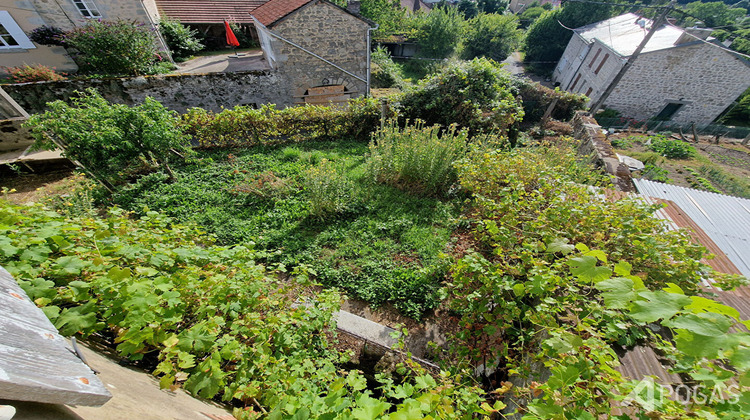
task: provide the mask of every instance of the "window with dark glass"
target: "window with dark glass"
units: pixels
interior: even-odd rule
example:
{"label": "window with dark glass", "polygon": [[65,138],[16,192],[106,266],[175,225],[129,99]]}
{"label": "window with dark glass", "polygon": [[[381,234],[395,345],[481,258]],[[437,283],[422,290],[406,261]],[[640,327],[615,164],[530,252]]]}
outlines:
{"label": "window with dark glass", "polygon": [[72,0],[74,4],[78,9],[82,16],[89,18],[97,18],[102,17],[92,0]]}

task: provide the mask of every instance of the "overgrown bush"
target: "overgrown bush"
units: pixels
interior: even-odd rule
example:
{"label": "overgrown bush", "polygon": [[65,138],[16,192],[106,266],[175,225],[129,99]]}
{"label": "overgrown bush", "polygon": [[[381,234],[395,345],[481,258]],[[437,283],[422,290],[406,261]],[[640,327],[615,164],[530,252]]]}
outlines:
{"label": "overgrown bush", "polygon": [[468,138],[468,134],[466,129],[460,131],[454,126],[442,131],[439,125],[425,128],[420,123],[400,129],[394,125],[388,126],[376,133],[370,144],[369,169],[372,179],[418,195],[431,196],[443,196],[456,181],[456,173],[452,164],[462,157],[466,150]]}
{"label": "overgrown bush", "polygon": [[22,83],[65,80],[65,77],[55,72],[54,68],[49,67],[41,64],[36,64],[32,66],[26,65],[19,67],[6,67],[6,70],[12,83]]}
{"label": "overgrown bush", "polygon": [[516,15],[510,15],[488,14],[483,13],[472,19],[467,24],[467,32],[463,54],[464,58],[471,59],[478,57],[485,57],[500,62],[506,59],[519,46],[522,39],[522,33],[518,28],[518,19]]}
{"label": "overgrown bush", "polygon": [[200,43],[196,37],[198,31],[192,29],[182,24],[177,20],[164,19],[159,22],[159,27],[164,39],[172,53],[174,59],[184,59],[201,50],[204,46]]}
{"label": "overgrown bush", "polygon": [[29,34],[29,39],[34,42],[42,45],[57,46],[65,46],[65,31],[55,26],[51,26],[43,25],[32,30]]}
{"label": "overgrown bush", "polygon": [[383,47],[379,46],[371,53],[372,65],[371,77],[374,87],[385,88],[398,87],[402,86],[404,82],[403,77],[403,72],[400,66],[393,61],[388,50]]}
{"label": "overgrown bush", "polygon": [[310,214],[314,217],[322,220],[329,216],[345,211],[351,205],[355,198],[354,184],[347,178],[344,171],[338,168],[336,164],[324,158],[321,162],[309,169],[303,174],[302,181],[305,194],[310,204]]}
{"label": "overgrown bush", "polygon": [[307,105],[302,107],[293,107],[277,110],[274,105],[265,105],[260,109],[240,106],[217,113],[198,108],[193,108],[183,115],[179,125],[203,148],[220,147],[246,147],[266,144],[299,142],[312,139],[349,137],[363,140],[369,138],[369,134],[379,126],[380,116],[380,107],[377,100],[370,98],[359,98],[349,102],[348,109]]}
{"label": "overgrown bush", "polygon": [[682,141],[672,139],[659,135],[650,138],[649,148],[660,155],[670,159],[688,159],[696,153],[694,147]]}
{"label": "overgrown bush", "polygon": [[115,74],[138,75],[148,73],[153,65],[158,59],[154,33],[145,24],[134,21],[118,20],[114,21],[98,20],[87,20],[86,24],[66,33],[65,38],[66,44],[76,50],[72,55],[82,71]]}
{"label": "overgrown bush", "polygon": [[575,111],[584,109],[588,99],[585,95],[577,94],[557,89],[551,89],[540,84],[540,83],[528,81],[527,79],[517,78],[516,82],[522,101],[524,112],[524,122],[528,124],[533,124],[540,121],[550,104],[556,99],[558,99],[551,117],[561,121],[567,121],[573,118]]}
{"label": "overgrown bush", "polygon": [[164,170],[173,178],[170,162],[177,156],[191,154],[188,138],[177,124],[178,117],[176,112],[167,110],[164,106],[148,97],[143,104],[131,107],[126,105],[108,103],[94,88],[84,92],[76,92],[79,96],[71,99],[71,104],[59,100],[48,104],[49,110],[42,114],[34,114],[25,125],[31,128],[36,142],[35,147],[51,150],[61,147],[66,158],[79,161],[92,176],[111,190],[117,184],[124,182],[128,177],[143,171]]}
{"label": "overgrown bush", "polygon": [[490,131],[505,131],[513,124],[522,120],[524,116],[523,106],[516,98],[517,92],[511,74],[501,70],[496,62],[481,57],[467,62],[453,62],[439,72],[423,79],[414,87],[406,91],[402,96],[403,116],[412,120],[422,119],[429,125],[440,124],[446,127],[455,124],[462,128],[469,128],[471,132]]}
{"label": "overgrown bush", "polygon": [[439,7],[432,10],[429,14],[421,16],[417,24],[417,36],[420,55],[435,58],[444,58],[448,57],[455,52],[461,42],[465,21],[461,13],[455,7]]}

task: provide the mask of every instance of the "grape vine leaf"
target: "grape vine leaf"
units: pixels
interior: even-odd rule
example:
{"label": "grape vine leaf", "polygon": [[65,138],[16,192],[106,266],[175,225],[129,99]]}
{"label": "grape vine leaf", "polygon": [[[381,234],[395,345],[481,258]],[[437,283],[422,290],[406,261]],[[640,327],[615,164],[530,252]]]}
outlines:
{"label": "grape vine leaf", "polygon": [[740,314],[738,310],[734,308],[700,296],[691,296],[692,303],[684,308],[692,311],[693,313],[712,312],[729,316],[737,320],[740,320]]}
{"label": "grape vine leaf", "polygon": [[555,253],[559,252],[565,255],[570,253],[575,250],[575,246],[568,243],[568,238],[554,238],[547,246],[547,253]]}
{"label": "grape vine leaf", "polygon": [[603,292],[602,294],[606,307],[612,309],[625,309],[635,299],[636,295],[634,288],[634,282],[628,278],[620,277],[616,277],[600,281],[594,286]]}
{"label": "grape vine leaf", "polygon": [[683,295],[670,293],[662,291],[645,291],[638,294],[640,298],[645,298],[645,301],[641,300],[636,301],[631,305],[630,312],[630,316],[637,321],[645,324],[654,322],[660,319],[670,319],[676,314],[685,306],[693,301],[688,297]]}
{"label": "grape vine leaf", "polygon": [[676,329],[684,329],[701,336],[717,337],[727,333],[732,323],[726,316],[720,314],[708,313],[701,313],[699,314],[687,314],[678,316],[671,320],[664,322],[664,325]]}
{"label": "grape vine leaf", "polygon": [[357,400],[357,408],[352,410],[352,416],[358,420],[374,420],[381,417],[379,416],[386,410],[390,408],[391,404],[373,398],[366,394],[362,394]]}
{"label": "grape vine leaf", "polygon": [[609,267],[597,266],[598,259],[594,256],[588,255],[584,255],[584,256],[572,258],[568,261],[568,264],[571,268],[571,273],[583,281],[596,283],[611,277],[612,271]]}

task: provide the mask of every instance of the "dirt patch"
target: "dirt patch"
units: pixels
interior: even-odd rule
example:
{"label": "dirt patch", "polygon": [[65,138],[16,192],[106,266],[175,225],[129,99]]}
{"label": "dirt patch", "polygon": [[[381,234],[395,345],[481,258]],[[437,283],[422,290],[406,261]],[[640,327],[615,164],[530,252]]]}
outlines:
{"label": "dirt patch", "polygon": [[66,190],[71,184],[71,178],[74,174],[74,170],[70,164],[60,164],[48,168],[38,169],[38,172],[22,172],[18,173],[11,170],[6,167],[0,168],[0,188],[4,187],[15,192],[7,194],[4,198],[9,201],[18,204],[23,204],[31,202],[39,202],[46,194],[64,194]]}
{"label": "dirt patch", "polygon": [[[748,198],[750,194],[750,148],[743,146],[736,140],[725,140],[719,144],[715,144],[713,137],[706,136],[700,137],[698,143],[687,142],[696,149],[697,155],[689,159],[668,159],[659,157],[657,162],[653,162],[656,156],[644,143],[648,138],[647,134],[635,132],[622,132],[609,135],[608,140],[613,141],[619,141],[615,151],[621,155],[627,155],[643,161],[648,161],[666,171],[660,179],[650,178],[656,181],[665,182],[665,176],[670,184],[689,188],[695,188]],[[634,177],[650,177],[642,173],[635,172]]]}

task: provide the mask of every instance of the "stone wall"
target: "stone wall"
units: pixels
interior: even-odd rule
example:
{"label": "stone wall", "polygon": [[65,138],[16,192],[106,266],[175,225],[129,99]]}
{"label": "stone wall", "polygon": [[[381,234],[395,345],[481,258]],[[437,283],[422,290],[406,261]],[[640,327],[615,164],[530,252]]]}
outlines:
{"label": "stone wall", "polygon": [[714,45],[699,41],[698,43],[641,54],[604,104],[621,112],[625,115],[639,120],[643,120],[656,116],[669,102],[685,104],[672,118],[671,122],[685,124],[695,123],[699,125],[708,125],[750,86],[750,65],[734,55],[723,50]]}
{"label": "stone wall", "polygon": [[[86,19],[80,12],[71,0],[25,0],[24,3],[30,3],[39,13],[46,23],[48,25],[56,26],[64,30],[70,30],[77,26],[85,25]],[[149,17],[143,5],[140,0],[94,0],[93,3],[101,14],[103,19],[109,19],[114,20],[119,18],[126,20],[135,20],[142,23],[149,24]]]}
{"label": "stone wall", "polygon": [[606,172],[613,176],[612,182],[619,191],[634,192],[635,190],[630,171],[627,165],[619,161],[609,141],[602,132],[602,128],[597,124],[596,120],[585,112],[579,111],[573,119],[574,133],[574,137],[580,141],[578,149],[578,154],[584,156],[588,156],[595,165],[602,168]]}
{"label": "stone wall", "polygon": [[[368,48],[367,39],[368,23],[329,3],[321,1],[315,1],[305,6],[273,25],[270,29],[287,39],[366,80],[368,72],[367,61]],[[302,102],[302,98],[308,88],[326,85],[344,85],[352,96],[366,95],[367,83],[360,81],[317,58],[283,41],[274,40],[274,48],[277,52],[279,71],[294,83],[294,94],[296,102]]]}
{"label": "stone wall", "polygon": [[4,85],[3,89],[23,108],[30,113],[39,113],[44,111],[46,103],[59,99],[66,100],[70,98],[75,90],[82,91],[88,88],[96,88],[108,101],[132,105],[142,103],[146,97],[152,97],[171,109],[182,113],[192,107],[200,107],[219,112],[222,108],[231,108],[237,105],[259,105],[273,103],[281,107],[291,106],[292,102],[291,94],[292,88],[290,83],[282,74],[268,71],[252,71],[238,73],[215,73],[199,75],[168,75],[122,78],[112,78]]}

